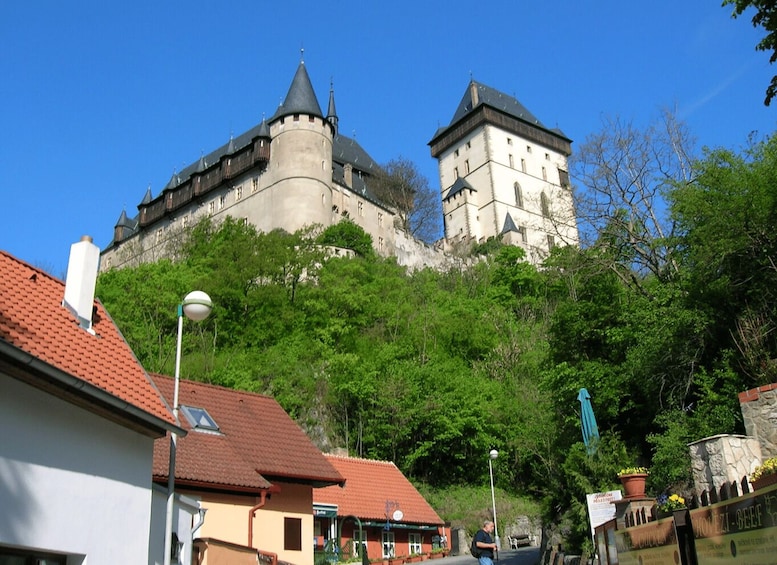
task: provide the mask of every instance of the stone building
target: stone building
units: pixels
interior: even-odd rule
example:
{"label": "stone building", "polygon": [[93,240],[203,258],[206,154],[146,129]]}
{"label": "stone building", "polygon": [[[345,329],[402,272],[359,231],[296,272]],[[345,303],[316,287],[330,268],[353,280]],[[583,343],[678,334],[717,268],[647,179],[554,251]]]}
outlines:
{"label": "stone building", "polygon": [[347,217],[371,235],[377,254],[397,257],[398,263],[414,268],[447,264],[449,251],[457,244],[484,241],[490,237],[501,236],[505,242],[523,246],[532,262],[540,262],[554,245],[578,243],[566,163],[571,143],[560,131],[547,129],[518,102],[495,90],[472,82],[450,125],[438,131],[431,143],[432,155],[439,159],[442,204],[445,215],[445,238],[429,246],[395,226],[395,211],[376,196],[369,184],[380,167],[356,141],[340,134],[333,89],[324,114],[315,93],[304,63],[300,63],[284,100],[273,116],[174,174],[160,194],[153,196],[149,188],[138,206],[138,215],[131,217],[123,210],[114,228],[114,238],[102,252],[101,269],[135,265],[175,255],[175,244],[186,229],[207,215],[217,221],[228,216],[250,223],[265,232],[280,228],[290,233],[312,224],[327,227]]}
{"label": "stone building", "polygon": [[504,242],[524,247],[530,262],[540,263],[555,245],[577,245],[578,235],[567,162],[571,152],[571,141],[560,130],[547,128],[516,99],[485,85],[471,81],[449,125],[439,129],[430,142],[432,156],[438,159],[446,242],[450,245],[460,241],[482,242],[492,237],[502,237]]}

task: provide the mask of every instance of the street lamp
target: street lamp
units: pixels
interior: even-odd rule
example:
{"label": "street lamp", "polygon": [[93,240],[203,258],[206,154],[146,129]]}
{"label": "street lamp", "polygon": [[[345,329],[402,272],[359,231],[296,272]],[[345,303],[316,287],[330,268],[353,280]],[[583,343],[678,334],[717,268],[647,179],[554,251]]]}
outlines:
{"label": "street lamp", "polygon": [[498,533],[497,520],[494,491],[493,471],[492,464],[493,460],[497,459],[499,453],[496,449],[492,449],[489,453],[489,468],[490,480],[492,503],[494,527],[495,541],[497,549],[501,549],[500,539]]}
{"label": "street lamp", "polygon": [[[176,425],[178,421],[179,399],[179,389],[183,316],[195,321],[201,321],[208,317],[212,309],[212,303],[210,297],[203,291],[193,291],[186,295],[182,303],[178,305],[177,312],[178,320],[176,354],[175,361],[173,414]],[[168,485],[165,530],[164,565],[170,565],[172,550],[172,531],[174,508],[174,482],[177,440],[176,432],[171,432],[170,454],[169,458]]]}

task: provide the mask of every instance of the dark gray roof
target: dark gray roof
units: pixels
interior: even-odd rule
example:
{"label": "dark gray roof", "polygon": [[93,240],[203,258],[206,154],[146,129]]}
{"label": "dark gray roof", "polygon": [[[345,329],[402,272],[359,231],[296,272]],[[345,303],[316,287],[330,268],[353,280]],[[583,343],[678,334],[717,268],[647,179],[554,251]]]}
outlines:
{"label": "dark gray roof", "polygon": [[508,212],[505,219],[504,225],[500,233],[500,235],[510,232],[517,232],[519,231],[514,221]]}
{"label": "dark gray roof", "polygon": [[477,190],[463,177],[458,177],[445,196],[444,201],[458,194],[466,189],[468,190],[475,191]]}
{"label": "dark gray roof", "polygon": [[355,168],[374,175],[380,167],[367,153],[359,144],[355,139],[337,134],[333,140],[333,161],[341,163],[350,163]]}
{"label": "dark gray roof", "polygon": [[[472,80],[467,88],[463,97],[451,121],[451,124],[459,121],[475,107],[482,105],[487,105],[504,112],[510,115],[538,126],[547,129],[538,119],[515,98],[492,88]],[[476,104],[473,104],[472,95],[472,85],[476,88],[478,100]]]}
{"label": "dark gray roof", "polygon": [[271,120],[272,121],[281,117],[293,114],[309,114],[324,118],[304,63],[300,62],[286,97]]}
{"label": "dark gray roof", "polygon": [[[514,97],[506,94],[498,90],[472,80],[468,85],[462,98],[448,126],[438,128],[432,139],[437,139],[440,135],[464,118],[479,106],[488,106],[566,139],[566,135],[558,128],[548,128],[522,104]],[[477,93],[477,102],[473,101],[472,92],[474,87]]]}

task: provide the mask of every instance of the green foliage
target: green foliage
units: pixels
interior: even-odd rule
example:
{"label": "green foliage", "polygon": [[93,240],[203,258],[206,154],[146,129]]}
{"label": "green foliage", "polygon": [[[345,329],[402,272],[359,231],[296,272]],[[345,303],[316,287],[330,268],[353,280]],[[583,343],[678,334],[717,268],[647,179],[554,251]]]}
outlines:
{"label": "green foliage", "polygon": [[[769,59],[770,64],[777,61],[777,7],[773,1],[769,0],[724,0],[722,5],[734,5],[734,10],[732,17],[736,18],[749,8],[754,8],[756,11],[751,20],[753,27],[762,27],[767,33],[756,45],[757,50],[771,52]],[[767,89],[764,104],[768,107],[777,93],[777,76],[773,76]]]}
{"label": "green foliage", "polygon": [[372,237],[352,221],[348,219],[344,219],[339,222],[328,227],[320,234],[318,241],[321,245],[325,245],[350,249],[357,253],[360,256],[366,258],[372,258],[375,254],[373,247]]}
{"label": "green foliage", "polygon": [[[690,478],[687,443],[715,434],[741,432],[737,392],[777,379],[777,195],[777,140],[768,139],[742,152],[710,151],[695,166],[695,180],[672,186],[669,199],[675,227],[671,241],[645,242],[644,250],[661,250],[662,267],[652,270],[630,262],[634,249],[621,253],[612,246],[624,244],[624,233],[605,229],[592,247],[556,249],[540,269],[527,263],[522,249],[489,242],[473,250],[484,254],[470,267],[408,272],[394,260],[375,257],[368,235],[349,221],[324,230],[260,233],[239,221],[200,222],[183,237],[179,262],[164,261],[101,274],[97,292],[146,369],[172,374],[176,335],[176,305],[196,287],[211,294],[215,311],[204,323],[185,322],[182,375],[274,396],[322,448],[345,447],[354,455],[394,461],[407,476],[421,485],[444,518],[469,528],[490,514],[487,454],[494,447],[501,453],[494,463],[501,522],[519,513],[543,512],[544,519],[560,525],[570,549],[582,547],[588,536],[585,494],[618,488],[616,473],[625,466],[649,466],[651,492],[683,492]],[[589,390],[602,439],[591,456],[582,442],[577,394],[582,386]],[[357,257],[333,257],[324,250],[329,244],[355,249]],[[538,506],[522,506],[528,497]]]}

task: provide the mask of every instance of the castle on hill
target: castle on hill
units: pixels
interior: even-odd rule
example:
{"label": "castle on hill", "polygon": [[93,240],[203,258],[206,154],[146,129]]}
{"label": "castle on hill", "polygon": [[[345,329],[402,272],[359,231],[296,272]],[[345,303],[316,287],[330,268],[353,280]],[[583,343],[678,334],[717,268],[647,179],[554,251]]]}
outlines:
{"label": "castle on hill", "polygon": [[396,257],[399,263],[413,268],[444,265],[453,249],[497,237],[506,243],[523,247],[530,262],[540,263],[554,246],[579,243],[567,165],[572,143],[559,129],[548,129],[514,98],[471,80],[450,124],[437,130],[429,144],[439,166],[444,237],[432,246],[415,239],[395,224],[396,211],[377,197],[370,185],[380,167],[356,141],[339,133],[334,91],[330,88],[327,112],[323,113],[303,60],[298,67],[285,98],[273,116],[174,174],[162,191],[154,198],[149,187],[133,218],[123,210],[115,226],[113,239],[102,252],[101,269],[119,268],[168,257],[177,236],[206,215],[217,221],[229,216],[251,224],[264,233],[279,228],[291,233],[307,226],[319,225],[325,228],[348,218],[370,234],[377,254]]}

